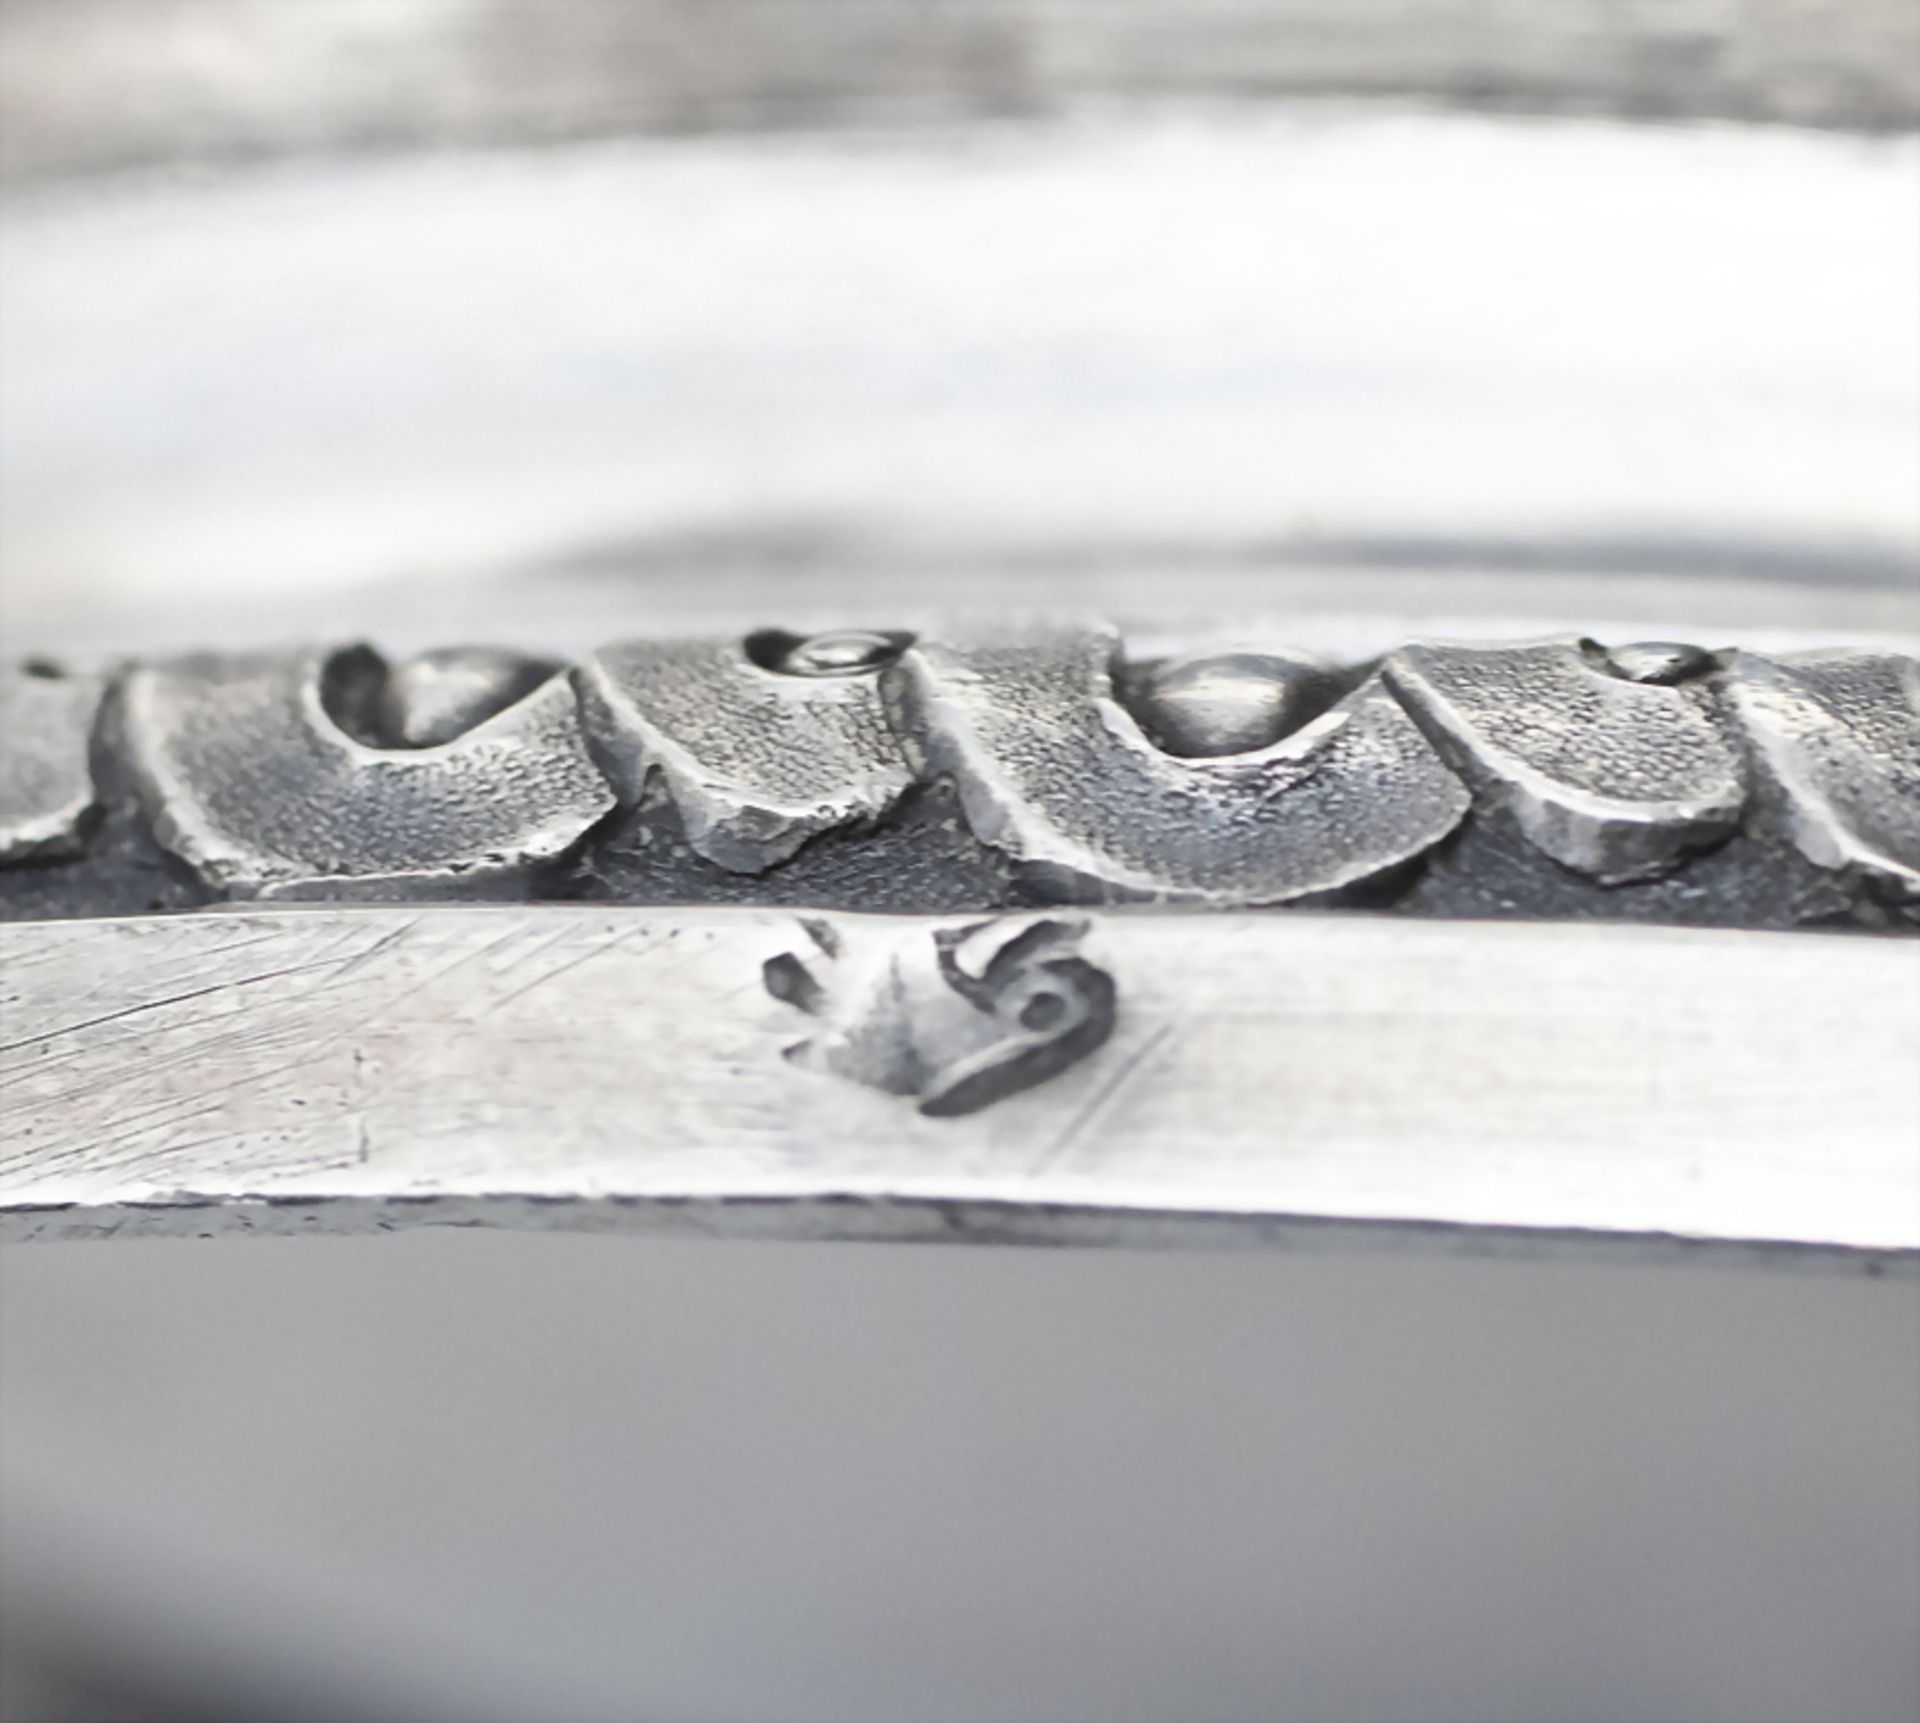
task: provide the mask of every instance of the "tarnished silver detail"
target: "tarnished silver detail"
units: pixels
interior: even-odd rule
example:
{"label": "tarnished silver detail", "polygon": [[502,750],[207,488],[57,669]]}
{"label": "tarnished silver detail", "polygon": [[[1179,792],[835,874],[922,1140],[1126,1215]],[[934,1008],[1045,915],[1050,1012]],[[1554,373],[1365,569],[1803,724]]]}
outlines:
{"label": "tarnished silver detail", "polygon": [[1766,788],[1763,804],[1777,808],[1794,843],[1813,863],[1826,868],[1857,870],[1912,896],[1920,896],[1920,661],[1900,654],[1826,650],[1773,658],[1742,652],[1734,656],[1728,678],[1732,699]]}
{"label": "tarnished silver detail", "polygon": [[882,711],[875,676],[844,665],[830,674],[793,675],[757,664],[739,639],[623,643],[597,651],[577,674],[589,734],[624,803],[638,803],[650,772],[661,774],[696,853],[734,872],[754,873],[788,858],[811,837],[838,826],[879,819],[913,781],[905,756]]}
{"label": "tarnished silver detail", "polygon": [[1470,807],[1470,796],[1383,685],[1373,678],[1299,731],[1264,749],[1223,759],[1179,760],[1154,745],[1115,695],[1116,636],[1104,630],[1062,630],[1003,644],[917,645],[890,674],[892,697],[930,772],[952,773],[975,833],[1061,884],[1065,893],[1207,903],[1276,904],[1359,884],[1411,861],[1452,831]]}
{"label": "tarnished silver detail", "polygon": [[966,1115],[1056,1075],[1104,1043],[1114,1027],[1115,987],[1112,978],[1077,953],[1086,926],[1054,920],[998,920],[927,931],[810,920],[802,924],[813,946],[804,956],[788,951],[766,961],[762,974],[770,995],[820,1020],[818,1034],[785,1050],[792,1062],[917,1101],[919,1111],[934,1118]]}
{"label": "tarnished silver detail", "polygon": [[1382,672],[1467,776],[1504,797],[1529,840],[1555,859],[1605,882],[1657,876],[1686,854],[1731,832],[1747,795],[1741,754],[1705,702],[1687,689],[1624,679],[1591,662],[1579,641],[1551,641],[1511,646],[1411,644],[1388,657]]}
{"label": "tarnished silver detail", "polygon": [[97,805],[89,757],[90,739],[104,684],[97,676],[68,674],[52,664],[34,662],[0,668],[0,864],[58,858],[77,853],[83,846],[87,824]]}
{"label": "tarnished silver detail", "polygon": [[610,789],[586,750],[569,679],[556,673],[494,715],[439,745],[388,749],[369,746],[344,730],[328,709],[326,689],[343,678],[376,682],[384,668],[376,654],[359,647],[342,654],[318,650],[186,657],[130,671],[122,688],[122,745],[157,839],[217,890],[235,897],[348,896],[401,883],[424,896],[450,894],[522,881],[527,870],[565,855],[614,804]]}
{"label": "tarnished silver detail", "polygon": [[1329,666],[1307,655],[1266,650],[1240,650],[1224,652],[1196,652],[1129,668],[1123,686],[1129,707],[1151,741],[1167,752],[1184,757],[1216,757],[1251,752],[1273,745],[1331,704],[1339,689]]}

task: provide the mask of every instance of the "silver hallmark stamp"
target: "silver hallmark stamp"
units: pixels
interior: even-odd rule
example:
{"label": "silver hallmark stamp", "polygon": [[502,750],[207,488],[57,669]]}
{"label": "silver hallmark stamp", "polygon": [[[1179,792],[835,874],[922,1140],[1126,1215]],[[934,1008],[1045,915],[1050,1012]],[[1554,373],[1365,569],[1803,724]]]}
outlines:
{"label": "silver hallmark stamp", "polygon": [[810,945],[805,953],[784,952],[764,964],[764,982],[771,996],[816,1020],[816,1033],[785,1050],[791,1063],[915,1100],[921,1113],[939,1118],[967,1114],[1047,1080],[1098,1049],[1109,1038],[1117,1010],[1113,977],[1078,953],[1086,925],[1071,921],[998,919],[901,937],[883,933],[857,945],[842,925],[809,918],[802,925]]}

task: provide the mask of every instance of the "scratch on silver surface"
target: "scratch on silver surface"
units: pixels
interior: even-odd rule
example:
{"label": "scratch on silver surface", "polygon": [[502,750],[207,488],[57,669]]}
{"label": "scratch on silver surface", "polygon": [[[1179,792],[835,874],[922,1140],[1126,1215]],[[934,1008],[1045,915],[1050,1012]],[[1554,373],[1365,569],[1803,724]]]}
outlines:
{"label": "scratch on silver surface", "polygon": [[799,949],[933,951],[950,918],[822,915],[813,934],[785,913],[750,907],[414,906],[256,910],[0,927],[12,1044],[0,1060],[0,1232],[16,1237],[162,1232],[361,1230],[430,1222],[768,1234],[1184,1243],[1397,1240],[1450,1248],[1843,1261],[1878,1272],[1920,1261],[1920,944],[1851,936],[1566,925],[1476,924],[1316,914],[1084,911],[1070,949],[1113,980],[1124,1003],[1109,1046],[963,1116],[929,1117],[892,1094],[822,1077],[782,1056],[805,1016],[761,985],[766,965]]}

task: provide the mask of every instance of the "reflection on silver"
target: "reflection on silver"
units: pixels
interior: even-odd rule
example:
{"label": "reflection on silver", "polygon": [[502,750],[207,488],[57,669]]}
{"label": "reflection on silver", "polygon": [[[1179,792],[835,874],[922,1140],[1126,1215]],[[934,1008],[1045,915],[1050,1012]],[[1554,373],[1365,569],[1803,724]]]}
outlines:
{"label": "reflection on silver", "polygon": [[1274,745],[1331,703],[1340,690],[1328,666],[1303,654],[1256,650],[1227,652],[1194,652],[1140,666],[1124,675],[1122,693],[1147,736],[1164,751],[1184,757],[1214,757],[1251,752]]}

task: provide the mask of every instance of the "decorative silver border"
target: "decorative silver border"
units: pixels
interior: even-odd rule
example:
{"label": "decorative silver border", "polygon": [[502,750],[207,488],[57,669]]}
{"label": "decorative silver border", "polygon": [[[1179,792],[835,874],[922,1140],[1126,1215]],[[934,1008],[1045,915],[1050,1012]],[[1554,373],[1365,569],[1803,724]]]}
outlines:
{"label": "decorative silver border", "polygon": [[1352,904],[1421,916],[1629,920],[1755,927],[1912,928],[1920,900],[1920,665],[1894,652],[1828,650],[1775,656],[1660,642],[1605,647],[1574,637],[1506,644],[1411,644],[1368,664],[1331,664],[1265,641],[1141,659],[1109,628],[1061,627],[937,641],[873,631],[630,642],[602,649],[576,668],[502,649],[449,649],[392,665],[366,647],[198,655],[79,676],[39,663],[0,673],[0,915],[93,916],[232,901],[586,900],[977,914],[1065,904],[1151,903],[1231,908]]}

